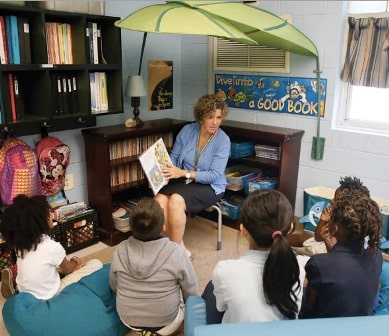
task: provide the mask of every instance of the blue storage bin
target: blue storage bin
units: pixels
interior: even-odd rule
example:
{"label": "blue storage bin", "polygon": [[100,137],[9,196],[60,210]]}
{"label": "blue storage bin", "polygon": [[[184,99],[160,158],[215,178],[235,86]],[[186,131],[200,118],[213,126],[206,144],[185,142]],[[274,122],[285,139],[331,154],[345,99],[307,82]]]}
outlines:
{"label": "blue storage bin", "polygon": [[237,204],[231,201],[226,199],[222,199],[219,203],[220,208],[223,215],[228,217],[232,220],[237,220],[239,219],[240,211],[240,205]]}
{"label": "blue storage bin", "polygon": [[245,187],[245,193],[248,194],[254,191],[254,190],[263,189],[276,189],[278,183],[276,180],[264,177],[250,179],[246,182]]}
{"label": "blue storage bin", "polygon": [[226,168],[225,173],[227,181],[227,185],[226,188],[230,190],[236,191],[244,189],[245,184],[247,180],[258,175],[258,169],[250,167],[248,167],[240,165],[235,165],[237,166],[233,166]]}
{"label": "blue storage bin", "polygon": [[251,141],[243,142],[237,142],[233,141],[235,142],[231,142],[231,145],[230,158],[235,159],[243,157],[248,156],[254,155],[254,150],[255,142]]}

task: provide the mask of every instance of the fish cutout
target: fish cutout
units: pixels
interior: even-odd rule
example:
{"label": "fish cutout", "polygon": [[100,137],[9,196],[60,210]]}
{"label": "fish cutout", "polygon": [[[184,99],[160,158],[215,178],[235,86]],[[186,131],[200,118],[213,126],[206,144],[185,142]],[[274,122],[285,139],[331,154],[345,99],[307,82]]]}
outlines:
{"label": "fish cutout", "polygon": [[310,223],[315,227],[316,227],[321,215],[322,211],[328,206],[329,202],[327,201],[320,201],[313,204],[307,215],[304,216],[299,219],[299,223],[305,223],[309,222]]}

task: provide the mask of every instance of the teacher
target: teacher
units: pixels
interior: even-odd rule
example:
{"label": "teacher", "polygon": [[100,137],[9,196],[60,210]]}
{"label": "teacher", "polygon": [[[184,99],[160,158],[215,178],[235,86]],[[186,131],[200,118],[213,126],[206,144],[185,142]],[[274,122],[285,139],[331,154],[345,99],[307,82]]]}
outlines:
{"label": "teacher", "polygon": [[[164,210],[165,220],[165,232],[172,241],[176,242],[185,248],[183,240],[187,215],[194,216],[203,210],[219,201],[224,195],[226,184],[225,170],[230,152],[230,140],[228,136],[220,127],[222,121],[226,118],[228,113],[226,103],[214,94],[208,94],[199,98],[194,108],[194,117],[196,122],[184,126],[177,135],[176,140],[170,155],[173,166],[163,168],[162,172],[168,182],[155,197]],[[188,256],[193,259],[191,252],[187,250]]]}

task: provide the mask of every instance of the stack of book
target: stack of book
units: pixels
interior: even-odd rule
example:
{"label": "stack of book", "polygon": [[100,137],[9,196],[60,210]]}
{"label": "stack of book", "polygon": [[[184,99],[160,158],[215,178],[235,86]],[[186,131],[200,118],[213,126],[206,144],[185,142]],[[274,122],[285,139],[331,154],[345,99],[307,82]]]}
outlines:
{"label": "stack of book", "polygon": [[75,202],[55,208],[52,211],[53,220],[60,222],[64,222],[68,220],[77,216],[86,214],[90,212],[91,214],[94,210],[89,208],[84,202]]}
{"label": "stack of book", "polygon": [[256,144],[255,147],[256,156],[261,158],[265,158],[275,160],[279,160],[280,156],[280,152],[279,147],[266,145],[258,144]]}
{"label": "stack of book", "polygon": [[73,64],[72,36],[72,27],[69,23],[47,22],[45,23],[46,35],[46,39],[48,59],[48,64]]}

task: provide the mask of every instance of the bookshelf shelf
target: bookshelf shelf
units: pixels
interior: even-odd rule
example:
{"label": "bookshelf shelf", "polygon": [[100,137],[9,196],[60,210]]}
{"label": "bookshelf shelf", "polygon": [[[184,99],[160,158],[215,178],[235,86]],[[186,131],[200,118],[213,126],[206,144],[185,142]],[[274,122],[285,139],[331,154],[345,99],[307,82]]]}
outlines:
{"label": "bookshelf shelf", "polygon": [[[50,125],[51,132],[96,126],[96,117],[100,115],[123,113],[122,74],[121,30],[114,26],[114,22],[121,18],[101,15],[64,12],[31,7],[15,6],[8,4],[0,4],[0,34],[4,41],[2,17],[5,23],[4,30],[6,35],[7,29],[6,17],[16,17],[17,22],[28,22],[27,31],[21,23],[17,27],[21,30],[15,33],[19,40],[19,48],[15,48],[20,57],[20,63],[17,57],[8,60],[2,59],[3,52],[14,54],[4,43],[0,43],[0,129],[11,129],[16,136],[39,134],[43,123]],[[96,115],[91,112],[92,98],[90,80],[90,74],[94,72],[104,72],[106,80],[105,86],[108,99],[108,108],[101,109]],[[16,116],[12,106],[18,103],[12,97],[11,91],[17,87],[11,85],[9,74],[15,75],[20,89],[19,101],[24,107],[23,112]],[[92,46],[97,50],[94,54],[90,49],[93,38],[89,36],[89,25],[92,21],[99,33],[91,36],[95,36],[97,42]],[[29,50],[26,46],[26,37],[20,32],[23,29],[30,44]],[[96,64],[91,63],[90,55],[97,55]],[[62,76],[62,82],[56,81],[58,76]],[[57,23],[50,27],[49,23]],[[96,103],[101,104],[99,98]],[[51,36],[53,40],[47,40]],[[98,98],[102,95],[97,94]]]}

